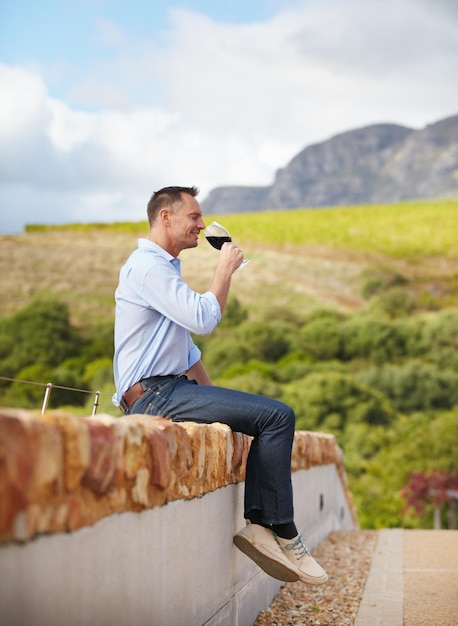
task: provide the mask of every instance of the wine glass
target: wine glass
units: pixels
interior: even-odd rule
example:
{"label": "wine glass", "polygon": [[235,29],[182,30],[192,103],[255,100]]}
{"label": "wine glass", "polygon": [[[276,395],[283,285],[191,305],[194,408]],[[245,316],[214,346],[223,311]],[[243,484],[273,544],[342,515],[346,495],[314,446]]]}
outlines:
{"label": "wine glass", "polygon": [[[208,226],[207,226],[203,232],[207,240],[215,249],[220,250],[225,242],[231,242],[232,238],[228,230],[216,221],[214,221]],[[243,260],[237,270],[239,271],[252,260],[250,258]]]}

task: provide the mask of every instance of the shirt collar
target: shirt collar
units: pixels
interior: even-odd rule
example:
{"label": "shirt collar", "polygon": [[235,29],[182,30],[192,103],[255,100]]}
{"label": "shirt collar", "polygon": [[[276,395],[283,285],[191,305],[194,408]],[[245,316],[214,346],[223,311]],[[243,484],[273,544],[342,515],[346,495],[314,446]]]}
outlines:
{"label": "shirt collar", "polygon": [[144,238],[138,238],[138,248],[143,249],[149,249],[153,251],[160,256],[161,256],[179,270],[181,264],[179,259],[173,256],[157,244],[148,239]]}

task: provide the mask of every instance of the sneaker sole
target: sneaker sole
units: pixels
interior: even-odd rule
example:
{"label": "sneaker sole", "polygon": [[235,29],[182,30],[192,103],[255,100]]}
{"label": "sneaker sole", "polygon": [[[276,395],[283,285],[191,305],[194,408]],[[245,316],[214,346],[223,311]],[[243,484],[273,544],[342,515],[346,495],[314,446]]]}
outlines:
{"label": "sneaker sole", "polygon": [[318,586],[323,584],[327,582],[328,580],[328,575],[319,578],[308,576],[305,574],[301,572],[299,576],[300,581],[307,584]]}
{"label": "sneaker sole", "polygon": [[257,548],[243,535],[236,535],[233,540],[234,543],[238,549],[251,559],[264,571],[273,578],[286,582],[295,582],[299,580],[299,574],[296,567],[294,571],[286,565],[288,564],[277,561],[271,556],[263,553]]}

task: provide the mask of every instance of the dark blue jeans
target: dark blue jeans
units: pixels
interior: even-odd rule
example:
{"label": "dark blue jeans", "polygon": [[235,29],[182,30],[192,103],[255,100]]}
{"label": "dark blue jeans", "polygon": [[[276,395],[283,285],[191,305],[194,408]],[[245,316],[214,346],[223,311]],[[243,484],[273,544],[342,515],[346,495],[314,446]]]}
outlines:
{"label": "dark blue jeans", "polygon": [[291,455],[295,426],[295,413],[288,405],[274,399],[220,387],[200,385],[184,376],[173,376],[154,381],[153,385],[128,410],[128,414],[140,413],[144,414],[159,415],[175,422],[190,421],[209,424],[215,422],[227,424],[233,431],[241,432],[253,437],[246,468],[245,493],[244,505],[246,518],[250,518],[250,512],[260,512],[263,524],[281,524],[293,521],[293,500],[291,478]]}

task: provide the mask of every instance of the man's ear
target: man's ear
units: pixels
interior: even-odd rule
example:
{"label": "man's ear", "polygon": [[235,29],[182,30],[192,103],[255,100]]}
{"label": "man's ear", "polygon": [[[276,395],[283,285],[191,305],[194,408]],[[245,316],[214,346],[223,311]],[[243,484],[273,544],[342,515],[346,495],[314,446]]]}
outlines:
{"label": "man's ear", "polygon": [[168,226],[170,225],[170,212],[168,209],[164,208],[160,210],[159,217],[163,225]]}

